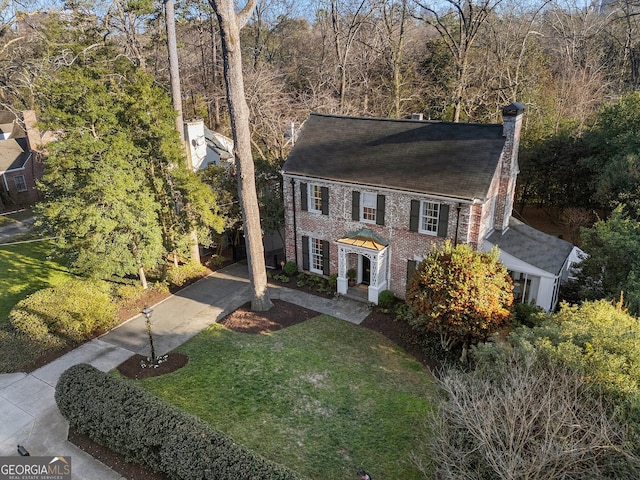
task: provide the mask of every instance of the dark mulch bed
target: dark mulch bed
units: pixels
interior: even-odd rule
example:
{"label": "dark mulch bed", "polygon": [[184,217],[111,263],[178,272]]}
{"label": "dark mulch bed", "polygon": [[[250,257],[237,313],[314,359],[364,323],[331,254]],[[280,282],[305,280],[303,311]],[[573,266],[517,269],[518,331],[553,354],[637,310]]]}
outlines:
{"label": "dark mulch bed", "polygon": [[173,372],[185,366],[188,362],[189,356],[177,352],[173,352],[160,358],[154,367],[146,356],[137,354],[120,364],[117,368],[120,374],[127,378],[136,380],[158,376]]}
{"label": "dark mulch bed", "polygon": [[[219,321],[222,325],[237,332],[251,334],[264,334],[292,326],[317,316],[317,312],[280,300],[273,300],[274,306],[268,312],[251,312],[249,302]],[[411,327],[404,323],[394,321],[391,315],[375,308],[361,325],[384,335],[426,366],[433,368],[437,366],[412,342]],[[86,436],[70,431],[69,440],[129,480],[168,480],[165,475],[147,470],[137,465],[128,463],[119,455],[93,442]],[[175,352],[169,354],[167,360],[156,369],[140,368],[140,361],[146,361],[146,357],[136,355],[118,367],[119,372],[126,377],[138,379],[168,373],[184,366],[188,360],[187,356]]]}
{"label": "dark mulch bed", "polygon": [[320,315],[319,313],[281,300],[276,299],[272,300],[274,305],[270,310],[263,312],[252,312],[250,302],[245,304],[221,320],[220,324],[236,332],[252,334],[263,334],[279,330],[302,322]]}
{"label": "dark mulch bed", "polygon": [[159,472],[154,472],[134,463],[130,463],[126,462],[123,456],[114,453],[109,449],[94,442],[86,436],[70,428],[67,439],[81,449],[111,468],[125,478],[129,480],[169,480],[168,476]]}

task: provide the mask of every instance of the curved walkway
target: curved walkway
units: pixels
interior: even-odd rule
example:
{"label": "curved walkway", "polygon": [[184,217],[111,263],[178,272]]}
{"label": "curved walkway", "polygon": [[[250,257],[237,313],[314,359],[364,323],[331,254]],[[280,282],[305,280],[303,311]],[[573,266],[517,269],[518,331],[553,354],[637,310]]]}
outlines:
{"label": "curved walkway", "polygon": [[[80,480],[120,480],[121,476],[66,440],[69,425],[59,412],[54,399],[55,385],[61,373],[71,366],[80,363],[88,363],[103,371],[111,370],[136,353],[148,355],[148,339],[142,315],[137,315],[106,334],[85,344],[29,374],[21,373],[0,375],[0,456],[17,456],[17,444],[24,445],[31,455],[50,456],[72,456],[72,478]],[[250,299],[247,265],[234,264],[210,275],[153,306],[151,321],[153,326],[154,346],[158,356],[168,353],[211,324],[218,321]],[[271,298],[280,299],[358,324],[369,314],[367,305],[345,298],[327,299],[283,287],[270,287]]]}

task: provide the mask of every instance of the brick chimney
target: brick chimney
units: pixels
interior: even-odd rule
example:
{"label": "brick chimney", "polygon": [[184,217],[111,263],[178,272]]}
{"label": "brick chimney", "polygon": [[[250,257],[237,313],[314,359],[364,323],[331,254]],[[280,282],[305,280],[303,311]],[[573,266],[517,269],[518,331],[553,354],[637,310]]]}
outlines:
{"label": "brick chimney", "polygon": [[498,231],[504,231],[508,226],[510,217],[512,213],[515,196],[515,189],[517,177],[519,172],[518,159],[518,153],[523,115],[526,106],[520,103],[515,102],[502,108],[503,118],[503,135],[505,139],[505,143],[501,158],[500,169],[499,191],[497,199],[494,217],[494,228]]}
{"label": "brick chimney", "polygon": [[24,129],[27,137],[30,150],[36,152],[41,152],[43,147],[40,132],[36,125],[37,121],[35,111],[31,110],[27,110],[22,112],[22,118],[24,125]]}

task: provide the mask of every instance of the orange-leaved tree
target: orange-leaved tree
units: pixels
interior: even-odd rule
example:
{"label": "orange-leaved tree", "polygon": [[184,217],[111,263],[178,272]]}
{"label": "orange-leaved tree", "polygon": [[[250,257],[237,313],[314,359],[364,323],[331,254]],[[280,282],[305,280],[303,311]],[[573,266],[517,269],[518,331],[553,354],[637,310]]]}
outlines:
{"label": "orange-leaved tree", "polygon": [[467,352],[470,345],[483,340],[509,322],[513,302],[512,283],[511,278],[504,265],[500,262],[497,249],[487,252],[478,251],[465,244],[454,246],[447,241],[442,247],[433,249],[418,266],[408,285],[406,303],[416,309],[418,313],[411,322],[414,327],[425,332],[439,335],[443,349],[448,350],[459,344],[463,345],[462,360],[466,361]]}

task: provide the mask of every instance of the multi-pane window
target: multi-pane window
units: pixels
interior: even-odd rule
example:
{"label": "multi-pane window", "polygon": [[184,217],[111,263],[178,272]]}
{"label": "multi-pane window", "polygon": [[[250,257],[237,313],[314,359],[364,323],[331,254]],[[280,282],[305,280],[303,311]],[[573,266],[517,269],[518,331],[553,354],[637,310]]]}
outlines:
{"label": "multi-pane window", "polygon": [[361,208],[361,220],[367,222],[371,222],[375,223],[376,219],[376,215],[377,195],[373,193],[367,193],[362,193]]}
{"label": "multi-pane window", "polygon": [[27,191],[27,186],[26,181],[24,175],[18,175],[14,177],[14,182],[18,192],[23,192]]}
{"label": "multi-pane window", "polygon": [[314,211],[320,213],[322,212],[322,191],[320,185],[309,185],[309,210]]}
{"label": "multi-pane window", "polygon": [[515,271],[510,271],[513,281],[513,293],[515,302],[527,303],[531,303],[535,304],[539,287],[540,277],[537,276]]}
{"label": "multi-pane window", "polygon": [[420,227],[419,231],[422,233],[427,233],[436,234],[438,230],[439,209],[440,205],[438,203],[426,201],[421,201],[420,220]]}
{"label": "multi-pane window", "polygon": [[323,241],[315,238],[309,238],[310,246],[309,250],[310,258],[310,271],[321,274],[323,273]]}

